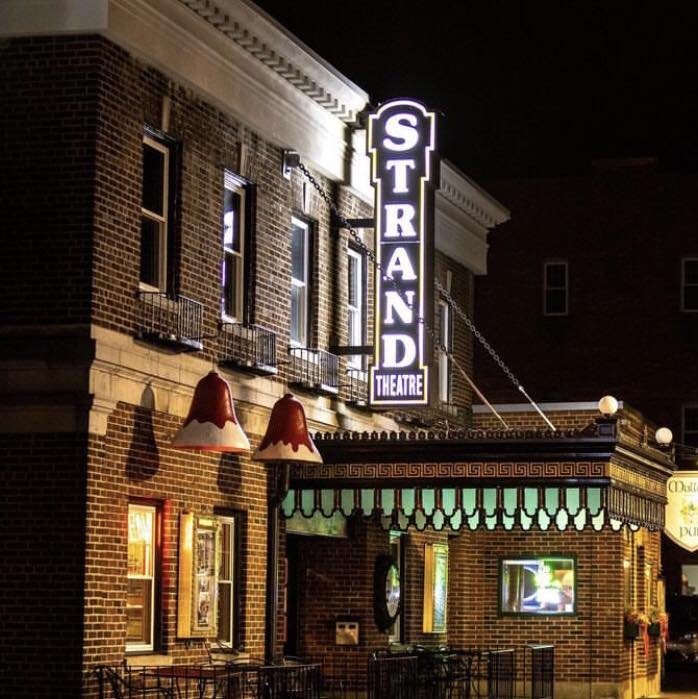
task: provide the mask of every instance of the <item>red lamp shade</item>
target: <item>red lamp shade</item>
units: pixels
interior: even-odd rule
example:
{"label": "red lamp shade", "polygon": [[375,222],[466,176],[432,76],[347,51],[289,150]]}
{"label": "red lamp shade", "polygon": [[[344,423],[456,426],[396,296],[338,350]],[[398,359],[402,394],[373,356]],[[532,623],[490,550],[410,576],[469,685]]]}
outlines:
{"label": "red lamp shade", "polygon": [[236,417],[229,385],[217,372],[212,371],[198,382],[187,418],[173,439],[172,446],[177,448],[218,452],[243,453],[250,451],[250,444]]}
{"label": "red lamp shade", "polygon": [[272,410],[266,433],[252,459],[259,461],[274,461],[322,463],[322,458],[308,433],[305,415],[302,404],[292,394],[287,394],[276,402]]}

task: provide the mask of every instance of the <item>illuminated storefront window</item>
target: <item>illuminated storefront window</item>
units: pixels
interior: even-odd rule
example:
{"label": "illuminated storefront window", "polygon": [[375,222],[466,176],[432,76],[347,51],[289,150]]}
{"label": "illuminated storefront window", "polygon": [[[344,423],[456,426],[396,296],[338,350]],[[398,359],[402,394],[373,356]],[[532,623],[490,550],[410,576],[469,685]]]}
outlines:
{"label": "illuminated storefront window", "polygon": [[575,614],[575,560],[570,557],[541,557],[537,558],[506,559],[501,561],[500,588],[500,609],[503,614]]}
{"label": "illuminated storefront window", "polygon": [[153,639],[154,617],[155,573],[155,554],[156,510],[154,506],[130,504],[128,512],[128,585],[127,608],[127,650],[152,650],[154,646]]}

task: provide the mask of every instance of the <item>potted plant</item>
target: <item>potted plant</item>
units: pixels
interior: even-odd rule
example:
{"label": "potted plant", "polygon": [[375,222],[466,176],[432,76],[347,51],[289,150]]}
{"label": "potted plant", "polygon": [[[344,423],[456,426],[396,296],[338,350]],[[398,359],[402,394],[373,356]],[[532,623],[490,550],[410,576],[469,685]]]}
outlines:
{"label": "potted plant", "polygon": [[636,640],[640,634],[641,626],[647,626],[649,620],[644,613],[627,607],[624,612],[624,624],[623,631],[624,639],[629,640]]}
{"label": "potted plant", "polygon": [[649,636],[654,638],[665,637],[668,629],[668,615],[656,608],[650,609],[649,618],[649,623],[647,631]]}

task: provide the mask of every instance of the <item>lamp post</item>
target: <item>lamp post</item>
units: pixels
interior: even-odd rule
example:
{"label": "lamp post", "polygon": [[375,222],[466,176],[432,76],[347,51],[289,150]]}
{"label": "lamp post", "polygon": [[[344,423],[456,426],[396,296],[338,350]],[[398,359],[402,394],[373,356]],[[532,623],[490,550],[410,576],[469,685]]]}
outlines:
{"label": "lamp post", "polygon": [[269,476],[270,485],[268,509],[267,565],[266,623],[265,628],[265,661],[268,665],[274,661],[277,636],[277,625],[279,590],[280,507],[289,489],[290,463],[322,463],[322,459],[309,434],[302,404],[290,394],[285,394],[273,407],[265,435],[252,458],[268,464],[270,469]]}

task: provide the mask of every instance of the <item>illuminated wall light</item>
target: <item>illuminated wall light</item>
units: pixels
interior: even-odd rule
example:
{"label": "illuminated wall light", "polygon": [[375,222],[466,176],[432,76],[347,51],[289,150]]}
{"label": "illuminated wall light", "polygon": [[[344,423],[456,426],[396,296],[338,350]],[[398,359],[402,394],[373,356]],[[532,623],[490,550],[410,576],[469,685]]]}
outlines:
{"label": "illuminated wall light", "polygon": [[619,404],[616,398],[610,395],[606,395],[599,400],[598,404],[598,408],[601,413],[606,417],[611,417],[616,414],[619,408]]}

